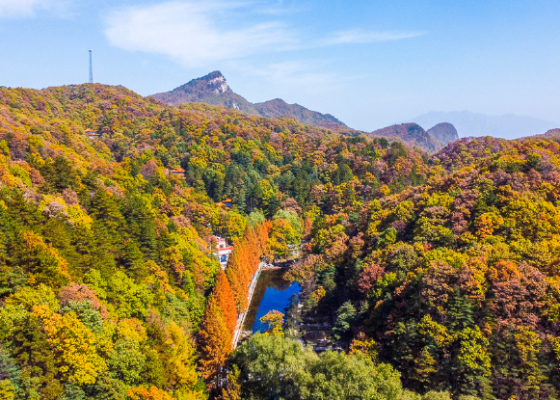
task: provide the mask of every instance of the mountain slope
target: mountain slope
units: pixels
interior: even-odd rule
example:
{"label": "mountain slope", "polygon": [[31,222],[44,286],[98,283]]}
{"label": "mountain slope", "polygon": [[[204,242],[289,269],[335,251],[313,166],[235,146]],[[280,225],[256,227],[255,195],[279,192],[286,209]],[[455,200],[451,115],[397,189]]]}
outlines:
{"label": "mountain slope", "polygon": [[[450,137],[451,126],[432,129],[432,135],[413,123],[381,129],[380,134],[396,140],[349,137],[285,118],[269,119],[200,103],[174,108],[122,88],[99,85],[56,87],[42,90],[0,88],[0,399],[206,399],[209,397],[203,379],[215,393],[229,378],[215,379],[229,360],[240,366],[240,376],[230,375],[228,388],[241,384],[242,393],[237,398],[265,400],[287,388],[312,394],[289,398],[318,399],[331,390],[327,399],[363,398],[365,386],[370,399],[556,399],[559,392],[560,139],[553,130],[549,136],[515,140],[464,137],[431,156],[400,144],[401,137],[428,143]],[[273,333],[255,335],[230,358],[231,327],[239,310],[246,310],[247,291],[262,252],[272,257],[292,245],[301,248],[302,258],[286,272],[302,285],[299,302],[306,305],[299,312],[328,319],[323,331],[350,345],[351,351],[326,351],[319,356],[297,341]],[[236,242],[225,276],[212,253],[213,233]],[[286,324],[302,314],[290,314],[300,309],[295,301],[286,314]],[[296,378],[288,382],[283,373],[288,366]],[[229,210],[220,200],[230,198],[233,205]],[[403,392],[401,385],[426,395]]]}
{"label": "mountain slope", "polygon": [[536,135],[528,137],[528,138],[532,137],[539,138],[552,138],[560,136],[560,129],[558,128],[554,128],[556,129],[551,129],[544,133],[545,134]]}
{"label": "mountain slope", "polygon": [[500,116],[492,116],[466,111],[460,112],[432,112],[410,119],[423,126],[432,126],[442,121],[446,121],[453,124],[457,129],[459,135],[463,137],[477,136],[491,136],[512,139],[527,136],[535,135],[553,128],[558,127],[558,124],[548,121],[541,120],[536,118],[509,114]]}
{"label": "mountain slope", "polygon": [[338,129],[346,126],[345,124],[330,114],[323,114],[306,108],[297,104],[289,104],[281,99],[275,99],[266,102],[253,104],[259,113],[259,114],[265,117],[272,118],[284,116],[292,116],[302,123],[324,127],[332,129]]}
{"label": "mountain slope", "polygon": [[426,131],[419,125],[415,123],[406,123],[402,124],[398,124],[379,129],[369,134],[370,137],[384,137],[390,140],[399,140],[422,149],[430,153],[433,153],[443,148],[447,145],[459,139],[457,131],[453,125],[449,123],[442,123],[438,124]]}
{"label": "mountain slope", "polygon": [[458,133],[456,129],[452,124],[443,122],[445,123],[440,123],[434,126],[427,131],[427,133],[440,142],[445,146],[446,145],[459,139]]}
{"label": "mountain slope", "polygon": [[400,140],[429,152],[434,152],[441,148],[441,143],[428,134],[420,125],[413,123],[407,123],[405,124],[397,124],[374,131],[368,136],[375,137],[383,137],[394,140]]}
{"label": "mountain slope", "polygon": [[218,106],[223,106],[251,114],[259,114],[251,103],[241,96],[233,92],[230,88],[225,78],[220,71],[215,71],[203,77],[194,79],[183,85],[169,92],[160,93],[153,95],[153,97],[170,105],[177,105],[187,103],[200,102]]}
{"label": "mountain slope", "polygon": [[331,115],[312,111],[297,104],[288,104],[280,98],[261,103],[253,104],[231,90],[225,78],[220,71],[215,71],[205,76],[195,79],[171,91],[155,94],[153,97],[170,105],[198,102],[205,103],[212,105],[223,106],[247,113],[272,118],[284,116],[292,117],[303,123],[334,129],[347,129],[346,125]]}
{"label": "mountain slope", "polygon": [[[357,316],[339,336],[370,338],[378,360],[389,362],[399,370],[405,387],[425,393],[432,387],[452,392],[455,399],[516,399],[558,398],[560,383],[558,379],[559,354],[558,313],[551,319],[550,312],[557,309],[560,299],[559,270],[560,210],[558,204],[560,137],[510,141],[488,137],[456,141],[432,157],[434,167],[429,184],[395,193],[385,190],[385,196],[352,212],[359,216],[345,228],[335,223],[317,231],[310,243],[321,243],[321,249],[299,263],[300,270],[316,267],[318,271],[313,287],[325,287],[328,281],[316,266],[319,262],[341,273],[336,290],[327,290],[325,298],[348,292],[347,298],[339,299],[338,321]],[[529,351],[534,363],[530,373],[524,372],[528,343],[538,344]],[[345,232],[346,253],[341,257],[339,231]],[[464,354],[477,357],[477,361],[467,366],[465,362]],[[328,237],[334,237],[328,245],[322,245]],[[344,222],[349,214],[336,217]],[[445,398],[428,395],[424,399]],[[532,384],[535,375],[542,380]]]}

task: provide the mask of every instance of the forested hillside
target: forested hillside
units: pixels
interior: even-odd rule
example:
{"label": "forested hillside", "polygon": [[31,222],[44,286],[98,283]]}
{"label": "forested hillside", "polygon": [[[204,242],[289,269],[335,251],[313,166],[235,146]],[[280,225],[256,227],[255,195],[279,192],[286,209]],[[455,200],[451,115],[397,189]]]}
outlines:
{"label": "forested hillside", "polygon": [[[552,399],[560,389],[560,278],[559,139],[555,136],[509,141],[489,138],[461,139],[432,156],[385,138],[347,137],[287,119],[269,119],[196,103],[173,108],[120,87],[83,85],[34,90],[0,88],[0,399],[179,399],[376,399]],[[233,352],[232,340],[238,313],[246,311],[248,286],[261,260],[287,259],[300,246],[304,252],[288,274],[303,285],[304,311],[334,315],[333,335],[349,345],[347,351],[316,354],[282,331],[282,319],[269,332],[255,335]],[[224,236],[235,246],[225,271],[219,267],[212,235]]]}
{"label": "forested hillside", "polygon": [[[560,178],[560,145],[556,136],[512,142],[490,138],[464,140],[452,144],[431,158],[432,177],[423,185],[365,202],[358,208],[340,209],[335,213],[328,211],[314,223],[311,253],[293,273],[310,287],[322,292],[317,307],[322,310],[338,307],[335,329],[341,337],[367,344],[374,359],[389,363],[402,373],[402,382],[406,387],[421,393],[430,390],[449,391],[455,395],[505,399],[555,399],[559,391],[560,346],[559,303],[560,209],[558,205]],[[446,170],[445,174],[434,174],[436,170]]]}
{"label": "forested hillside", "polygon": [[[340,137],[322,129],[298,124],[291,120],[273,120],[245,115],[229,109],[193,104],[172,108],[119,87],[86,85],[34,90],[0,88],[0,399],[206,399],[208,391],[222,385],[237,313],[246,307],[247,284],[262,257],[284,256],[303,237],[319,214],[360,209],[362,202],[427,181],[430,175],[425,155],[388,141]],[[211,233],[226,236],[235,246],[225,275],[214,257]],[[231,209],[217,202],[231,197]]]}

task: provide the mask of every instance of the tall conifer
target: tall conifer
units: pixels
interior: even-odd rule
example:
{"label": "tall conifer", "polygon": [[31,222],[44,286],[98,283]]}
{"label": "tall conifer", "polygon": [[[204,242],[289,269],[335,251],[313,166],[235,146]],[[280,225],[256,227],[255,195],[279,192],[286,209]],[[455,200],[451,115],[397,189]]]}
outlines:
{"label": "tall conifer", "polygon": [[219,383],[223,367],[229,355],[233,351],[232,343],[233,337],[225,322],[225,319],[222,311],[218,305],[215,297],[212,293],[209,298],[200,333],[200,363],[203,377],[208,381],[213,382],[215,386]]}
{"label": "tall conifer", "polygon": [[224,320],[230,332],[234,333],[237,322],[237,315],[236,306],[232,290],[229,282],[224,272],[220,271],[218,275],[216,284],[213,291],[217,304],[222,310],[224,316]]}

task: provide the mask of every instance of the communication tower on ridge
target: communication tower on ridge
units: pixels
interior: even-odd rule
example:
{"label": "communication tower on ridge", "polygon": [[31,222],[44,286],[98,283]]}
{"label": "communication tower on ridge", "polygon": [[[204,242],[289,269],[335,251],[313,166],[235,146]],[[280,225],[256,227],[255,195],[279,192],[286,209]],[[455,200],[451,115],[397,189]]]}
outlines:
{"label": "communication tower on ridge", "polygon": [[93,50],[91,49],[89,49],[89,83],[93,83],[93,65],[92,54]]}

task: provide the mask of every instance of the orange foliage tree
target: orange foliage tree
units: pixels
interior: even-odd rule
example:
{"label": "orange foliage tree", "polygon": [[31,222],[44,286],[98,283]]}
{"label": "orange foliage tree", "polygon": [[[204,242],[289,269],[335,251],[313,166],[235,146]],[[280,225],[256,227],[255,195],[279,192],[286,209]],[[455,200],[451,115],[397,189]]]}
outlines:
{"label": "orange foliage tree", "polygon": [[142,387],[138,388],[130,389],[127,394],[129,399],[134,400],[173,400],[173,397],[163,390],[157,388],[153,386],[148,389]]}
{"label": "orange foliage tree", "polygon": [[259,224],[252,228],[248,227],[245,231],[243,239],[234,243],[234,249],[229,259],[228,266],[226,274],[232,290],[238,312],[243,312],[248,308],[247,300],[249,288],[252,278],[258,269],[261,259],[267,256],[267,245],[268,235],[271,227],[270,222]]}
{"label": "orange foliage tree", "polygon": [[215,297],[217,305],[219,306],[223,313],[224,321],[230,332],[234,333],[237,322],[237,315],[236,306],[233,293],[229,282],[224,272],[220,271],[218,275],[216,285],[214,286],[213,293]]}
{"label": "orange foliage tree", "polygon": [[81,285],[73,281],[69,286],[65,286],[60,289],[59,296],[61,305],[66,305],[73,301],[77,302],[86,300],[90,301],[94,310],[98,310],[103,318],[103,319],[107,319],[109,316],[107,309],[100,301],[95,290],[91,289],[85,284]]}
{"label": "orange foliage tree", "polygon": [[199,337],[200,349],[200,363],[203,377],[208,381],[215,385],[219,382],[223,368],[222,368],[233,349],[232,343],[233,339],[232,333],[228,328],[226,324],[223,312],[219,306],[215,297],[212,293],[209,298]]}
{"label": "orange foliage tree", "polygon": [[270,228],[269,224],[264,223],[251,228],[247,228],[244,233],[243,239],[234,241],[234,249],[228,261],[228,267],[225,273],[220,271],[212,293],[209,297],[199,337],[201,357],[200,362],[203,377],[217,388],[222,378],[223,367],[229,355],[233,349],[233,337],[237,322],[237,314],[247,309],[248,291],[253,276],[256,272],[261,259],[266,253],[266,244]]}

